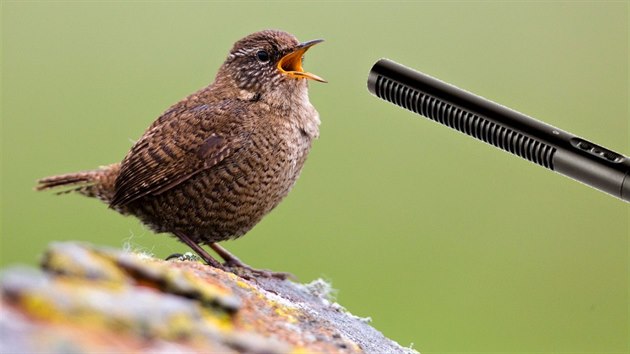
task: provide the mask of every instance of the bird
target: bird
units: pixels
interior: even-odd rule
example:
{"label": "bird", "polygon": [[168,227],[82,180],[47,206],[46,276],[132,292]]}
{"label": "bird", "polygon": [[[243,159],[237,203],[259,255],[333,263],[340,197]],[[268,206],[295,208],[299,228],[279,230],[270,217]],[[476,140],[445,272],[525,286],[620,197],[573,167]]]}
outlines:
{"label": "bird", "polygon": [[[304,70],[302,65],[304,53],[323,39],[301,42],[292,34],[279,30],[268,29],[253,33],[235,42],[217,73],[213,82],[172,105],[154,121],[133,145],[122,161],[94,169],[43,178],[37,181],[36,190],[58,189],[60,194],[72,192],[99,199],[121,214],[134,216],[155,233],[169,233],[194,250],[208,265],[229,270],[241,268],[258,275],[285,279],[290,274],[252,268],[217,243],[243,236],[282,201],[292,188],[298,178],[315,139],[319,137],[320,116],[309,100],[308,81],[327,82],[323,78]],[[204,249],[204,244],[214,250],[225,262],[220,263]]]}

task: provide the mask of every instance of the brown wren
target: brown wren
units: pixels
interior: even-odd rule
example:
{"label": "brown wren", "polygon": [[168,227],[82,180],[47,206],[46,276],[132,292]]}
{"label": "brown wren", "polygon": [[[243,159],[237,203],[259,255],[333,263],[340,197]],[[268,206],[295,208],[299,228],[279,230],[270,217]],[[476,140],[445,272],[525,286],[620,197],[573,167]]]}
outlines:
{"label": "brown wren", "polygon": [[[175,104],[155,120],[131,149],[121,163],[116,163],[93,170],[48,177],[38,181],[37,191],[58,187],[69,187],[64,191],[75,191],[86,196],[98,198],[122,214],[135,216],[156,233],[170,233],[189,246],[210,265],[223,268],[241,267],[262,275],[283,277],[287,274],[251,269],[216,243],[241,236],[251,229],[286,196],[296,181],[311,148],[312,141],[319,136],[319,115],[309,101],[307,80],[326,81],[302,68],[303,54],[322,39],[300,43],[292,34],[276,30],[265,30],[250,35],[236,42],[212,83]],[[208,245],[224,259],[224,265],[218,262],[200,246]]]}

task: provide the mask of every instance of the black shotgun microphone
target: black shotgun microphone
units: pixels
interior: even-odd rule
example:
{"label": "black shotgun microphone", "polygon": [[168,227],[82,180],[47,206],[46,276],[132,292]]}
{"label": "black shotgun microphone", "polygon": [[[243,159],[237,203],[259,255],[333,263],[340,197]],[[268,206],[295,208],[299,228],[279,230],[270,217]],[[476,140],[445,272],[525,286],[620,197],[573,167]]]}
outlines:
{"label": "black shotgun microphone", "polygon": [[371,69],[368,79],[368,90],[376,96],[501,149],[612,195],[630,203],[630,158],[583,139],[525,115],[387,59],[381,59]]}

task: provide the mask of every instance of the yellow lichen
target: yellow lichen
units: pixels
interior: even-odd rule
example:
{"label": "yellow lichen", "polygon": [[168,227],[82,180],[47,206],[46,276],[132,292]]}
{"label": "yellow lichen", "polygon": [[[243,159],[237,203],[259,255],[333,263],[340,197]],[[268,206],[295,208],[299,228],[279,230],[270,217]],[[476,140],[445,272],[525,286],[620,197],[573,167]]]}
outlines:
{"label": "yellow lichen", "polygon": [[298,321],[296,317],[291,313],[296,311],[294,309],[290,309],[285,306],[277,306],[274,308],[274,312],[278,315],[284,318],[287,322],[292,323],[297,323]]}
{"label": "yellow lichen", "polygon": [[163,326],[158,327],[158,331],[157,335],[162,338],[172,340],[190,336],[196,329],[194,323],[189,316],[182,314],[178,314],[171,316],[168,320],[163,323]]}
{"label": "yellow lichen", "polygon": [[[244,289],[250,289],[252,288],[251,285],[250,285],[244,281],[237,278],[236,281],[237,286]],[[234,277],[236,277],[235,274]]]}
{"label": "yellow lichen", "polygon": [[224,315],[222,316],[215,313],[211,314],[206,312],[206,314],[204,317],[205,322],[221,331],[225,332],[234,330],[234,325],[230,316]]}
{"label": "yellow lichen", "polygon": [[64,317],[65,315],[58,310],[45,296],[45,294],[27,294],[22,296],[19,302],[20,306],[24,309],[26,313],[40,319],[53,321]]}
{"label": "yellow lichen", "polygon": [[199,293],[201,299],[206,301],[214,299],[218,297],[232,295],[232,292],[225,288],[219,286],[219,285],[205,281],[192,272],[188,271],[178,271],[179,274],[169,274],[172,276],[181,276],[185,278]]}
{"label": "yellow lichen", "polygon": [[120,282],[127,280],[127,276],[115,263],[111,258],[96,251],[83,248],[77,245],[70,250],[59,250],[60,246],[55,244],[45,255],[42,264],[47,270],[57,273],[72,276],[90,279],[109,280],[109,281]]}
{"label": "yellow lichen", "polygon": [[292,351],[291,350],[291,354],[310,354],[313,352],[302,346],[297,346],[299,347],[294,347]]}

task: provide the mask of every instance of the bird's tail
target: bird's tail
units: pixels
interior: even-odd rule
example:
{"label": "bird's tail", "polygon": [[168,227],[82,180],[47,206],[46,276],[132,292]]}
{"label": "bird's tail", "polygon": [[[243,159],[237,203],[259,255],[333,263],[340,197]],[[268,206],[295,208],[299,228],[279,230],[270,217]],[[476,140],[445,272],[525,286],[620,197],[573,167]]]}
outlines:
{"label": "bird's tail", "polygon": [[58,194],[63,194],[72,192],[76,192],[91,197],[97,197],[108,204],[114,193],[115,180],[119,173],[121,164],[117,163],[107,166],[103,166],[98,169],[47,177],[38,180],[35,189],[39,191],[53,189],[59,189]]}

